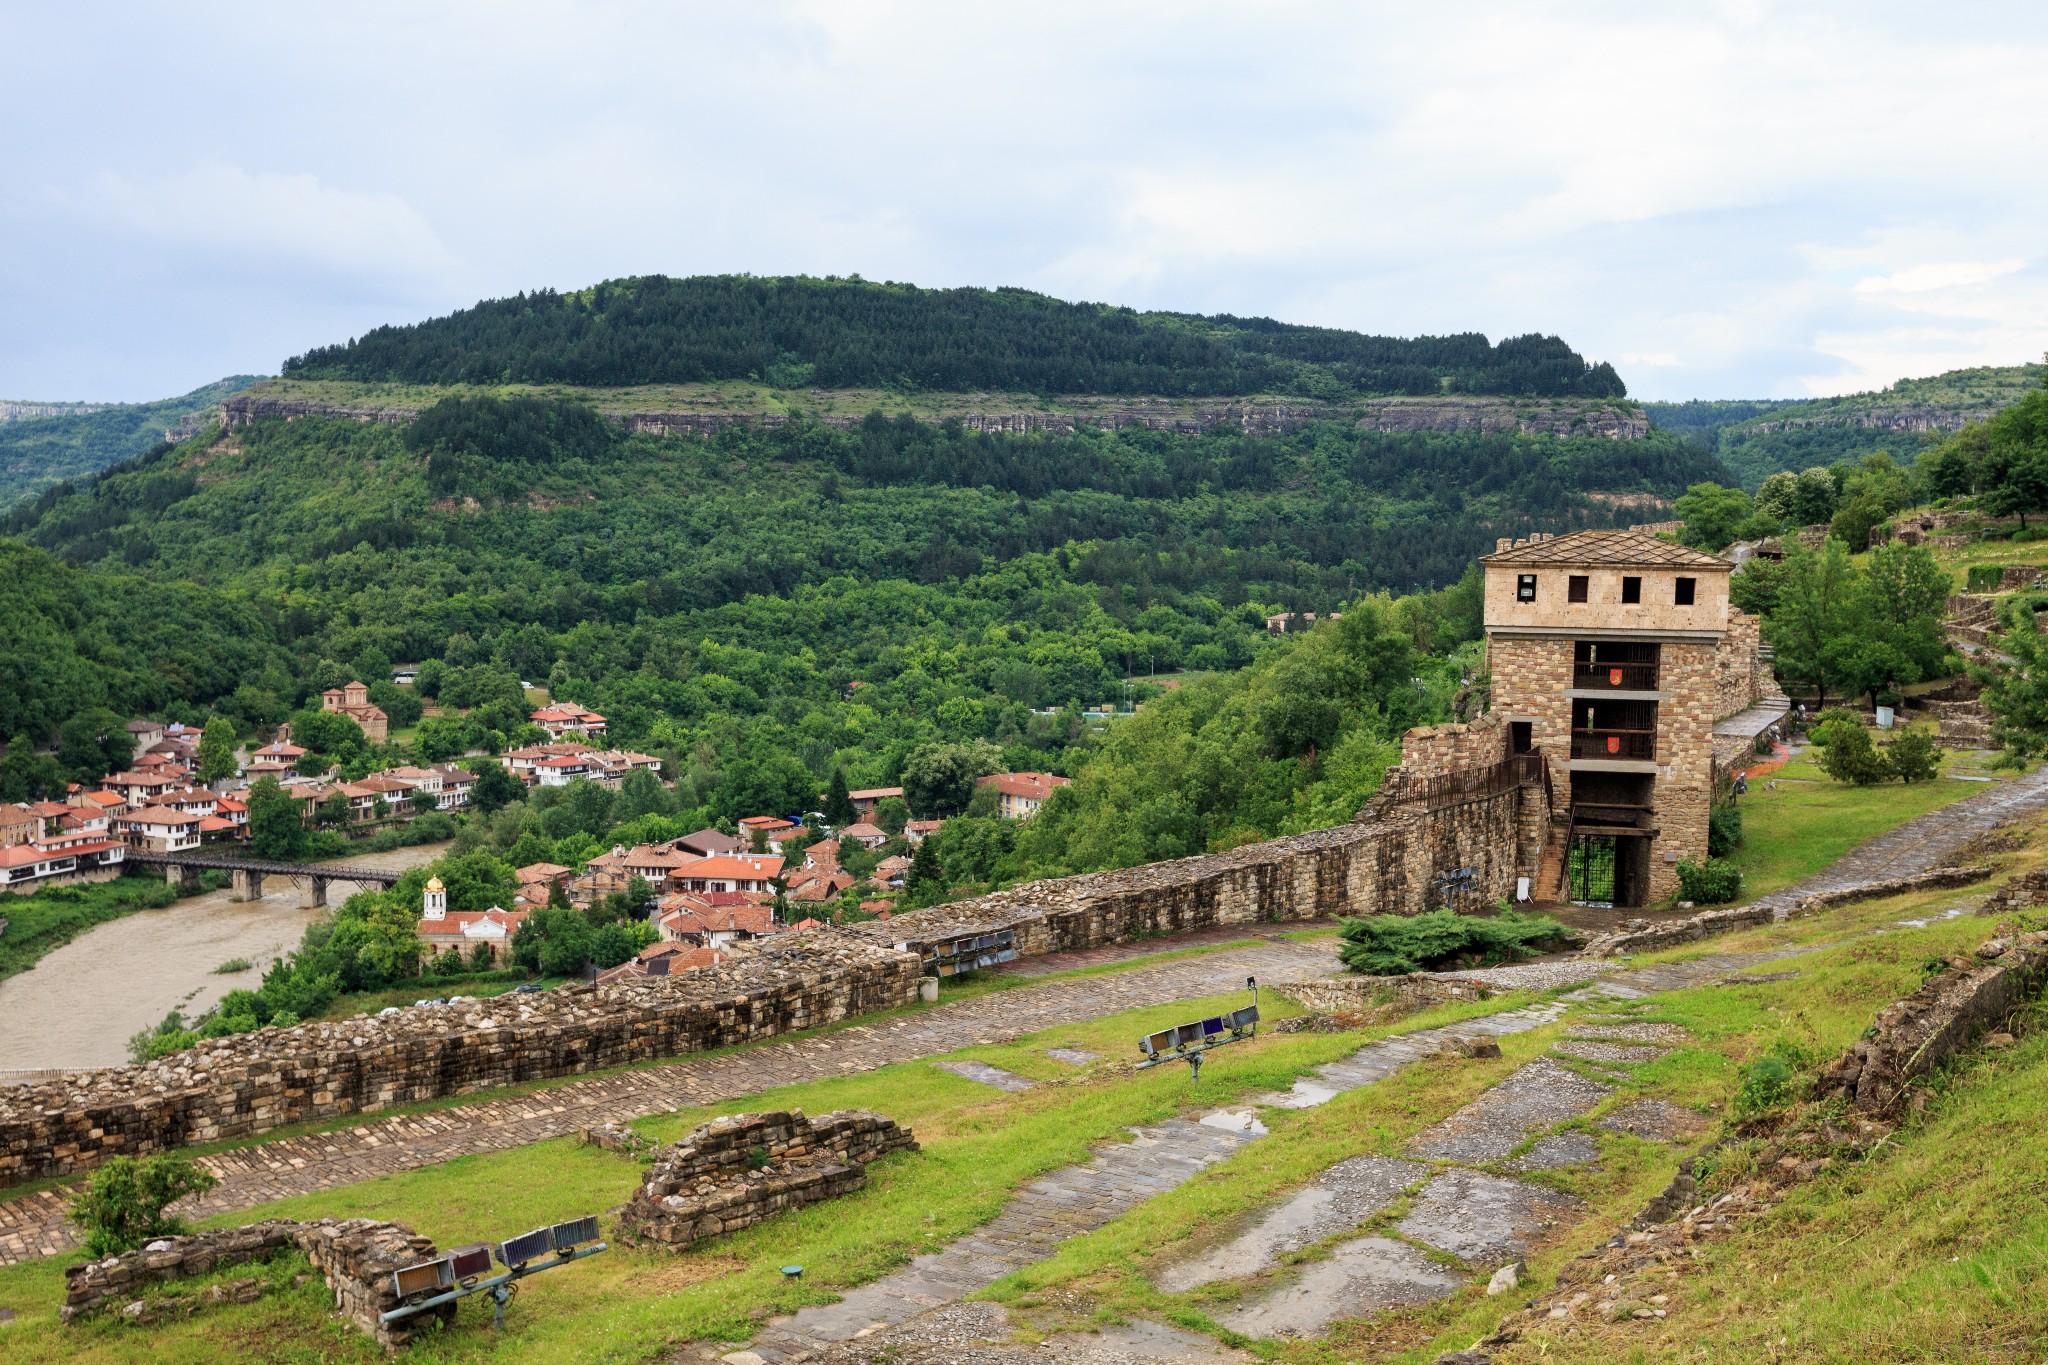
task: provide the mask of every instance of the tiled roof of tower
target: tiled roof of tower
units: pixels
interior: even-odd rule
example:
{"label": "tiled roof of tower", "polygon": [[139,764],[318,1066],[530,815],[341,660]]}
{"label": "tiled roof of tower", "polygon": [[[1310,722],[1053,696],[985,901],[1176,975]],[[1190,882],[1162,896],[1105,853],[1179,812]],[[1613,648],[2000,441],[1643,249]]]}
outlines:
{"label": "tiled roof of tower", "polygon": [[1732,569],[1731,561],[1639,532],[1620,530],[1587,530],[1511,544],[1503,541],[1495,553],[1481,557],[1484,563],[1631,565]]}

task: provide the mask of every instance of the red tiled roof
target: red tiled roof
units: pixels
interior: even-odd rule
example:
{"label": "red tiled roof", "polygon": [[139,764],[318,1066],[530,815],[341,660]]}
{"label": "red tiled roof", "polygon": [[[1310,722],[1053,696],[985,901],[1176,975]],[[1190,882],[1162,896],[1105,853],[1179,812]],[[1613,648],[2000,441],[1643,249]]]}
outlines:
{"label": "red tiled roof", "polygon": [[1062,776],[1037,772],[1022,772],[997,774],[977,779],[977,786],[993,786],[1003,795],[1044,801],[1056,787],[1070,785],[1071,780]]}

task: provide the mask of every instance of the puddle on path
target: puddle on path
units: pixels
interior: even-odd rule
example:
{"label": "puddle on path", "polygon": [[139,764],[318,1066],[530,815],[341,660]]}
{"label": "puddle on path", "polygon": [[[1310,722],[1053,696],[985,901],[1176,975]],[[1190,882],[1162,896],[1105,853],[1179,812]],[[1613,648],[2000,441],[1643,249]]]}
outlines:
{"label": "puddle on path", "polygon": [[1036,1084],[1033,1080],[986,1063],[974,1060],[934,1061],[934,1067],[964,1078],[1008,1092],[1022,1091],[1031,1088]]}
{"label": "puddle on path", "polygon": [[1374,1155],[1345,1160],[1317,1175],[1310,1184],[1268,1211],[1248,1232],[1198,1258],[1167,1268],[1157,1282],[1167,1292],[1183,1292],[1211,1282],[1249,1276],[1273,1267],[1280,1257],[1361,1225],[1390,1206],[1404,1190],[1428,1176],[1428,1166]]}
{"label": "puddle on path", "polygon": [[[128,1037],[159,1022],[175,1007],[189,1018],[210,1008],[229,990],[255,987],[271,959],[299,946],[304,927],[325,912],[298,908],[299,890],[285,878],[269,878],[261,902],[232,902],[226,889],[185,899],[163,910],[146,910],[100,925],[41,959],[34,968],[0,982],[0,1070],[103,1067],[126,1064]],[[337,864],[401,869],[438,858],[448,845],[429,845],[335,860]],[[253,970],[230,975],[214,974],[219,965],[237,957],[250,959]],[[343,882],[332,889],[336,905],[356,888]]]}

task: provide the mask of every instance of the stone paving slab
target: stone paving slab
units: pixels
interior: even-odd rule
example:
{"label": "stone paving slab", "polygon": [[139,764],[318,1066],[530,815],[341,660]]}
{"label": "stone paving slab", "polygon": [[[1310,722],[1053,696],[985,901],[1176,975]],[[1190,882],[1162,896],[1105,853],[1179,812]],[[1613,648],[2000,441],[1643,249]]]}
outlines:
{"label": "stone paving slab", "polygon": [[1052,1048],[1047,1050],[1047,1055],[1055,1060],[1078,1066],[1098,1060],[1099,1054],[1073,1048]]}
{"label": "stone paving slab", "polygon": [[1558,1054],[1592,1062],[1641,1064],[1657,1060],[1669,1054],[1669,1049],[1650,1045],[1611,1042],[1598,1040],[1580,1040],[1567,1038],[1556,1043],[1552,1050]]}
{"label": "stone paving slab", "polygon": [[1314,1335],[1335,1320],[1360,1317],[1380,1309],[1425,1303],[1449,1297],[1460,1287],[1464,1277],[1431,1261],[1424,1252],[1406,1243],[1386,1237],[1366,1237],[1338,1246],[1327,1260],[1309,1264],[1295,1282],[1218,1318],[1224,1326],[1248,1336],[1267,1338]]}
{"label": "stone paving slab", "polygon": [[1418,1134],[1406,1148],[1409,1156],[1479,1164],[1503,1159],[1536,1132],[1590,1111],[1612,1092],[1610,1087],[1592,1080],[1546,1057],[1530,1062],[1454,1114]]}
{"label": "stone paving slab", "polygon": [[1453,1167],[1434,1178],[1416,1196],[1397,1229],[1404,1235],[1472,1264],[1499,1264],[1517,1259],[1541,1241],[1551,1228],[1575,1220],[1582,1207],[1580,1201],[1539,1185]]}
{"label": "stone paving slab", "polygon": [[1205,1167],[1231,1155],[1252,1139],[1176,1118],[1155,1126],[1133,1130],[1137,1140],[1102,1148],[1089,1163],[1055,1172],[1022,1188],[993,1221],[941,1251],[920,1256],[902,1271],[854,1290],[833,1304],[810,1307],[770,1323],[748,1348],[770,1365],[916,1316],[935,1305],[958,1300],[1018,1268],[1049,1257],[1059,1243],[1107,1224],[1146,1198],[1185,1182]]}
{"label": "stone paving slab", "polygon": [[1676,1044],[1688,1041],[1692,1035],[1682,1027],[1673,1024],[1646,1022],[1632,1022],[1615,1024],[1578,1023],[1567,1029],[1566,1038],[1574,1039]]}
{"label": "stone paving slab", "polygon": [[1694,1111],[1656,1099],[1643,1099],[1623,1107],[1597,1121],[1595,1127],[1653,1140],[1679,1141],[1705,1131],[1709,1124],[1706,1118]]}
{"label": "stone paving slab", "polygon": [[1268,1210],[1243,1235],[1198,1257],[1169,1267],[1158,1277],[1159,1286],[1169,1292],[1184,1292],[1204,1284],[1256,1274],[1276,1264],[1279,1257],[1357,1227],[1384,1211],[1408,1188],[1421,1183],[1430,1173],[1429,1166],[1380,1156],[1361,1156],[1342,1161],[1318,1174],[1307,1186]]}
{"label": "stone paving slab", "polygon": [[1541,1138],[1520,1156],[1505,1163],[1508,1169],[1519,1171],[1531,1171],[1562,1168],[1591,1162],[1598,1157],[1598,1143],[1588,1134],[1579,1130],[1568,1130]]}
{"label": "stone paving slab", "polygon": [[942,1061],[933,1063],[936,1068],[970,1080],[1008,1092],[1016,1092],[1032,1088],[1038,1083],[1031,1079],[981,1061],[971,1060]]}

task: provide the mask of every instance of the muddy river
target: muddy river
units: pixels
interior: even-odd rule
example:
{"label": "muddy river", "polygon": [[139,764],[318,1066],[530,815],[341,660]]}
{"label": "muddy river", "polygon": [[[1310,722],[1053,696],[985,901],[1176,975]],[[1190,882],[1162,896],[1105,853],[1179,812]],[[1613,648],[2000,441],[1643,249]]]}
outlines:
{"label": "muddy river", "polygon": [[[97,927],[43,958],[34,968],[0,982],[0,1082],[12,1072],[125,1064],[127,1038],[178,1008],[189,1018],[210,1008],[229,990],[257,985],[271,960],[297,946],[305,925],[327,911],[299,908],[300,889],[285,878],[268,878],[260,902],[234,903],[227,889],[187,898],[163,910],[144,910]],[[332,865],[399,870],[435,859],[448,847],[443,843],[336,859]],[[218,975],[215,969],[236,957],[251,961],[250,971]],[[337,905],[358,888],[338,880],[330,886],[330,900]]]}

